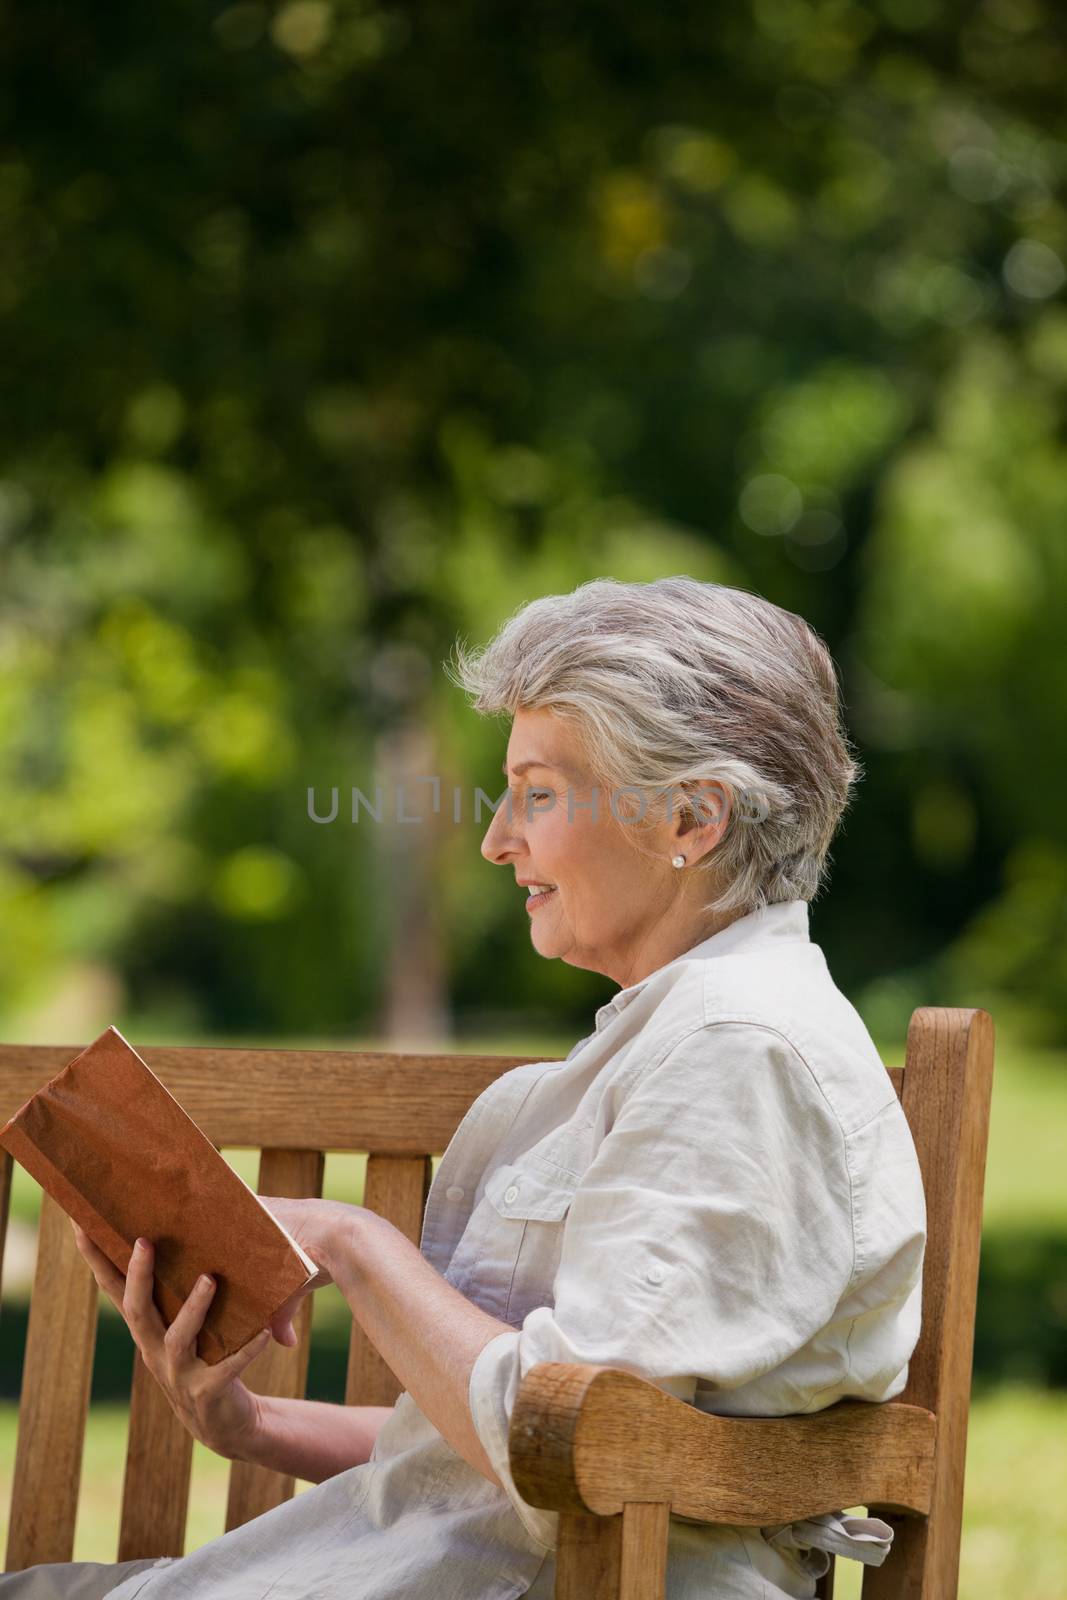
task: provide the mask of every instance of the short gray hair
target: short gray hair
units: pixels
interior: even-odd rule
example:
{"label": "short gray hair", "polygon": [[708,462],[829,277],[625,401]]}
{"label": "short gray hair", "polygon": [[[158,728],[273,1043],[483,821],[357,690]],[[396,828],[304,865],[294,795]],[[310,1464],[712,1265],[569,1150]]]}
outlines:
{"label": "short gray hair", "polygon": [[582,583],[570,593],[542,596],[519,607],[482,649],[471,650],[459,639],[444,666],[448,677],[471,696],[472,709],[486,716],[545,707],[574,724],[593,773],[615,790],[633,786],[658,793],[709,780],[719,780],[731,797],[731,815],[721,841],[698,865],[713,872],[720,892],[704,910],[744,914],[778,902],[814,899],[824,879],[830,844],[860,771],[843,723],[837,674],[827,646],[803,618],[749,592],[680,575],[643,583],[601,578]]}

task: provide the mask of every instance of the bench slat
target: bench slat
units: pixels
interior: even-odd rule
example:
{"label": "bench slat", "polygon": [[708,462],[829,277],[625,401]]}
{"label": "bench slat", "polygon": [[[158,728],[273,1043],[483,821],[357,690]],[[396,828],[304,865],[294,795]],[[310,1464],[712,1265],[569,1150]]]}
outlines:
{"label": "bench slat", "polygon": [[[218,1147],[297,1148],[319,1151],[375,1151],[385,1154],[416,1156],[444,1150],[472,1102],[502,1073],[536,1058],[316,1050],[146,1046],[138,1052],[203,1131]],[[0,1121],[12,1115],[35,1091],[70,1062],[81,1046],[0,1046]]]}
{"label": "bench slat", "polygon": [[37,1260],[27,1329],[6,1563],[8,1572],[40,1563],[71,1561],[96,1334],[97,1283],[76,1245],[69,1218],[49,1195],[42,1194]]}
{"label": "bench slat", "polygon": [[[299,1307],[293,1323],[299,1339],[294,1347],[284,1347],[273,1340],[242,1374],[242,1381],[256,1393],[301,1399],[305,1397],[310,1349],[314,1295],[308,1294]],[[295,1477],[247,1461],[234,1461],[230,1471],[226,1532],[291,1499],[295,1489]],[[320,1152],[291,1149],[266,1149],[261,1152],[258,1186],[260,1194],[301,1198],[322,1196],[325,1156]]]}
{"label": "bench slat", "polygon": [[[417,1246],[420,1242],[424,1207],[431,1180],[431,1159],[429,1155],[401,1157],[374,1152],[368,1156],[363,1204],[386,1218]],[[345,1398],[347,1404],[393,1406],[401,1391],[401,1386],[388,1366],[371,1343],[357,1321],[353,1319],[346,1384]]]}
{"label": "bench slat", "polygon": [[176,1416],[158,1383],[145,1365],[139,1351],[135,1349],[134,1366],[117,1560],[122,1561],[142,1557],[183,1556],[194,1438]]}
{"label": "bench slat", "polygon": [[2,1266],[4,1254],[10,1206],[13,1159],[7,1149],[0,1149],[0,1281],[2,1281]]}

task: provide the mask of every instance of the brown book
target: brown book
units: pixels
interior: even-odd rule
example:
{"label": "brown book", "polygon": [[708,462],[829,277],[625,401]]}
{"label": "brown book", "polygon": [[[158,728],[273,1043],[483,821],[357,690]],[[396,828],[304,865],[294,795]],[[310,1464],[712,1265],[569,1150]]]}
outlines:
{"label": "brown book", "polygon": [[197,1355],[211,1366],[246,1344],[290,1297],[316,1275],[316,1265],[236,1172],[124,1037],[112,1025],[42,1087],[0,1129],[0,1142],[125,1275],[137,1236],[154,1242],[155,1303],[168,1327],[203,1272],[213,1275],[217,1284],[197,1340]]}

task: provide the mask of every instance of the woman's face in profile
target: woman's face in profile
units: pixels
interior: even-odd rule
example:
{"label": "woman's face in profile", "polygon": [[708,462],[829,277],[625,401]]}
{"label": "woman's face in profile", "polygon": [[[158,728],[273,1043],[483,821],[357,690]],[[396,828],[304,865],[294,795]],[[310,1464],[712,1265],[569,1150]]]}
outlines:
{"label": "woman's face in profile", "polygon": [[[634,795],[616,797],[617,821],[611,814],[611,792],[590,777],[572,726],[546,709],[517,711],[513,720],[506,762],[511,804],[505,795],[482,841],[481,851],[487,860],[511,869],[521,883],[550,886],[549,892],[527,900],[533,946],[542,956],[603,973],[625,984],[642,943],[677,901],[666,826],[656,831],[641,830],[639,849],[625,837],[624,806],[636,804]],[[516,892],[525,898],[533,892],[524,886]]]}

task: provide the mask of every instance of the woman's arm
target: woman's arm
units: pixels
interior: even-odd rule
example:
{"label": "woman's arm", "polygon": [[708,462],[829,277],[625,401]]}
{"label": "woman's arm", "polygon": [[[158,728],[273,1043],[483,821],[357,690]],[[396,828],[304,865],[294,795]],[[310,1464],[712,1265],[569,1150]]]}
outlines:
{"label": "woman's arm", "polygon": [[392,1407],[349,1405],[255,1394],[256,1422],[252,1437],[227,1454],[229,1459],[245,1460],[316,1483],[368,1460],[379,1429],[392,1413]]}
{"label": "woman's arm", "polygon": [[[475,1305],[445,1279],[408,1238],[388,1220],[360,1206],[325,1200],[262,1196],[261,1200],[319,1265],[321,1282],[335,1282],[367,1337],[422,1412],[463,1459],[498,1487],[503,1487],[475,1429],[468,1396],[471,1373],[477,1356],[490,1340],[515,1329]],[[283,1344],[296,1342],[291,1320],[300,1295],[285,1304],[272,1320],[276,1338]]]}
{"label": "woman's arm", "polygon": [[488,1341],[515,1329],[475,1305],[440,1275],[408,1238],[384,1218],[361,1207],[346,1207],[340,1226],[336,1222],[324,1247],[326,1266],[369,1339],[418,1406],[456,1452],[493,1484],[503,1487],[475,1429],[468,1398],[471,1372],[477,1357]]}

